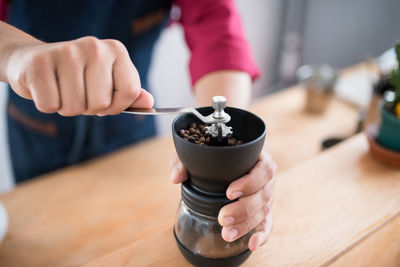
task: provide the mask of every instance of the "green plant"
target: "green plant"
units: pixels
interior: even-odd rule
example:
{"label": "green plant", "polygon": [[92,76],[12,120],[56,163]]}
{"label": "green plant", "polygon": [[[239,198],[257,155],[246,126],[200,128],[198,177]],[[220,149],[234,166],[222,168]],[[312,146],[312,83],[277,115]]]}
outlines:
{"label": "green plant", "polygon": [[388,110],[392,112],[400,119],[400,42],[395,43],[395,51],[398,65],[397,68],[393,69],[391,78],[391,82],[394,88],[394,92],[395,96],[393,101],[387,103],[386,108],[387,106]]}

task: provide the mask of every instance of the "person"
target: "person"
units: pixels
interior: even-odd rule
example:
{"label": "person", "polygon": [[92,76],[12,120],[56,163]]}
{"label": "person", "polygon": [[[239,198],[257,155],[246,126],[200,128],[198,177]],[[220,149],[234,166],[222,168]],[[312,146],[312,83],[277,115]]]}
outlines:
{"label": "person", "polygon": [[[20,0],[13,1],[8,13],[8,24],[0,21],[0,80],[10,84],[7,112],[8,134],[12,164],[17,183],[40,174],[101,155],[149,137],[155,134],[154,120],[151,116],[141,117],[120,113],[128,107],[151,108],[154,102],[152,95],[142,88],[148,88],[147,75],[155,42],[168,23],[168,14],[173,4],[181,9],[179,22],[184,28],[186,41],[191,53],[189,68],[198,106],[208,106],[213,95],[226,95],[228,105],[244,108],[249,104],[252,79],[257,78],[258,70],[252,59],[249,47],[244,38],[239,17],[232,0],[206,0],[200,1],[178,0],[155,0],[141,1],[125,0],[113,1],[77,0],[69,1],[47,0],[39,1]],[[249,242],[249,249],[254,250],[266,242],[272,227],[270,208],[276,165],[267,152],[262,152],[258,162],[250,172],[232,183],[227,190],[227,198],[238,200],[222,208],[217,219],[222,226],[222,237],[229,243],[257,227]],[[172,161],[171,181],[175,183],[183,182],[188,175],[176,156]],[[4,15],[9,3],[5,0],[0,0],[0,14]]]}

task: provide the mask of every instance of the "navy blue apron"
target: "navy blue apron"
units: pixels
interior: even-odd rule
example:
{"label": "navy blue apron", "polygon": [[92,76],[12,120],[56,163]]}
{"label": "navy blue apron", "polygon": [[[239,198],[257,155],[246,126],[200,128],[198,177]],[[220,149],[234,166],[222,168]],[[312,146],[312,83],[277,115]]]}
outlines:
{"label": "navy blue apron", "polygon": [[[12,165],[17,183],[35,176],[103,154],[155,135],[155,127],[154,118],[150,116],[137,116],[126,114],[102,117],[92,116],[63,117],[57,114],[45,114],[38,111],[32,101],[23,99],[15,94],[10,87],[7,111],[8,133]],[[148,89],[147,75],[155,42],[168,21],[168,16],[172,1],[160,0],[47,0],[13,0],[11,4],[9,23],[45,42],[53,42],[70,40],[90,35],[103,39],[107,38],[118,39],[126,46],[141,78],[142,87]]]}

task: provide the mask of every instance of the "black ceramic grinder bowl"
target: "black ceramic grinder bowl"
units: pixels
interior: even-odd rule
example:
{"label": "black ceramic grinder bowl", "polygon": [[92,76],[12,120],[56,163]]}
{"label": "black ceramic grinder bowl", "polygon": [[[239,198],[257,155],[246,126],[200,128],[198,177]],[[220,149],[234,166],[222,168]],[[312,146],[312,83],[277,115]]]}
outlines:
{"label": "black ceramic grinder bowl", "polygon": [[[235,138],[244,142],[236,146],[211,146],[195,144],[186,140],[179,136],[178,131],[182,129],[187,129],[192,122],[201,123],[193,114],[182,114],[175,119],[172,126],[173,137],[175,148],[180,159],[189,174],[189,179],[182,186],[182,200],[174,230],[174,234],[179,248],[187,260],[196,266],[237,266],[244,262],[250,254],[247,243],[251,233],[244,236],[233,242],[225,242],[221,236],[221,227],[218,223],[217,219],[220,208],[233,201],[226,199],[226,190],[231,182],[244,175],[250,171],[256,163],[264,143],[266,132],[266,127],[263,121],[257,116],[247,111],[229,107],[224,110],[231,116],[231,121],[226,125],[232,127]],[[211,106],[197,109],[204,116],[211,114],[214,110]]]}

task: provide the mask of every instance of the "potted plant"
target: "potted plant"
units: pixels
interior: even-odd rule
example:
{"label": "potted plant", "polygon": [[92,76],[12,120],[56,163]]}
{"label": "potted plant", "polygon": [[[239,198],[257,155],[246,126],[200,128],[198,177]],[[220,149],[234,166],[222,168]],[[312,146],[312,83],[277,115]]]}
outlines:
{"label": "potted plant", "polygon": [[394,93],[394,97],[388,101],[384,100],[383,104],[381,106],[381,123],[379,128],[378,137],[377,139],[378,143],[387,148],[395,151],[400,153],[400,42],[395,44],[395,49],[398,65],[392,72],[391,79],[392,86]]}
{"label": "potted plant", "polygon": [[398,66],[392,72],[390,80],[384,78],[380,86],[385,88],[381,91],[392,91],[392,98],[384,97],[383,103],[381,104],[380,109],[381,120],[380,125],[371,124],[367,127],[366,132],[371,154],[378,160],[387,165],[396,167],[400,167],[400,41],[395,46],[395,50]]}

